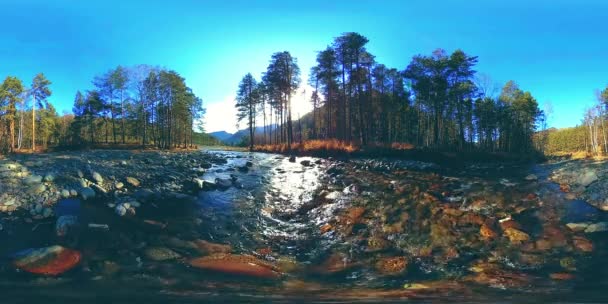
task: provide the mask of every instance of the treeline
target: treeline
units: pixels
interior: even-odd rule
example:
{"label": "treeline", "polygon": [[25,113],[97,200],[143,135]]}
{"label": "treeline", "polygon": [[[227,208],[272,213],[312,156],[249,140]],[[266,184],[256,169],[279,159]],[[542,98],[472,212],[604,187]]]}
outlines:
{"label": "treeline", "polygon": [[152,145],[161,148],[187,147],[193,144],[195,128],[202,128],[201,119],[203,114],[202,99],[196,96],[177,72],[145,65],[131,67],[118,67],[96,77],[93,81],[94,89],[84,92],[76,92],[73,110],[75,117],[72,130],[72,144],[118,144],[137,143],[143,146]]}
{"label": "treeline", "polygon": [[[534,149],[533,136],[544,116],[531,92],[522,91],[514,81],[507,82],[498,96],[494,95],[487,82],[477,80],[475,68],[478,58],[457,50],[450,54],[440,49],[427,56],[417,54],[404,70],[389,68],[375,60],[375,56],[366,49],[368,39],[357,33],[346,33],[334,39],[328,47],[317,54],[317,63],[310,71],[309,84],[314,88],[310,98],[313,108],[311,125],[298,128],[307,131],[299,136],[299,140],[312,139],[334,139],[363,146],[404,142],[429,149],[459,151],[474,150],[516,152],[526,152]],[[294,141],[291,112],[291,98],[299,86],[299,71],[296,60],[287,51],[274,54],[267,69],[259,82],[249,73],[241,81],[237,94],[238,121],[246,120],[252,140],[250,146],[257,144],[290,143]],[[261,121],[264,128],[262,137],[253,135],[256,126]]]}
{"label": "treeline", "polygon": [[194,133],[195,128],[202,132],[202,116],[204,112],[201,98],[197,97],[186,84],[184,78],[174,71],[145,65],[131,67],[116,67],[94,78],[92,90],[76,93],[73,108],[73,114],[58,115],[54,107],[46,99],[52,94],[50,87],[51,83],[43,74],[39,74],[34,78],[30,87],[25,87],[19,78],[8,76],[0,86],[0,154],[23,149],[35,149],[36,145],[49,146],[85,146],[101,144],[113,145],[122,144],[135,144],[143,146],[153,146],[164,149],[191,146],[198,142],[215,143],[212,139]]}
{"label": "treeline", "polygon": [[585,152],[595,155],[606,155],[608,152],[608,86],[603,90],[597,92],[597,102],[592,106],[585,110],[584,117],[581,125],[572,128],[556,129],[551,129],[544,132],[540,132],[534,137],[540,149],[544,151],[548,154],[580,152]]}
{"label": "treeline", "polygon": [[34,77],[30,86],[26,86],[19,78],[12,76],[7,76],[0,85],[0,154],[25,149],[35,150],[38,144],[45,148],[50,144],[56,144],[65,139],[72,118],[69,114],[65,114],[60,118],[52,104],[48,103],[47,98],[53,93],[50,89],[51,82],[41,73]]}

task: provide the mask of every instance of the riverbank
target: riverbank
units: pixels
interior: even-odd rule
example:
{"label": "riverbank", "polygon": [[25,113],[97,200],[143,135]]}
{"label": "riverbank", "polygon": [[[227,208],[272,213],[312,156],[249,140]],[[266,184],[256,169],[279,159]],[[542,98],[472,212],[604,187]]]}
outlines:
{"label": "riverbank", "polygon": [[295,143],[290,147],[286,144],[262,145],[254,146],[254,151],[259,152],[272,153],[276,153],[289,156],[293,155],[295,156],[330,157],[342,159],[359,158],[389,158],[430,162],[450,167],[463,167],[467,163],[477,162],[490,163],[494,162],[507,163],[534,163],[546,160],[541,154],[534,152],[520,154],[496,152],[472,151],[450,152],[420,149],[410,144],[401,143],[395,143],[391,145],[370,145],[365,147],[361,147],[353,144],[335,140],[310,140],[302,143]]}
{"label": "riverbank", "polygon": [[[156,151],[94,150],[30,155],[13,155],[0,161],[1,255],[10,258],[1,268],[0,287],[10,283],[34,289],[42,279],[50,289],[72,289],[76,281],[84,281],[91,292],[113,293],[109,287],[124,286],[139,292],[150,288],[156,293],[184,299],[213,294],[246,294],[252,297],[311,297],[335,300],[394,298],[443,299],[450,297],[464,301],[495,296],[526,297],[530,292],[554,299],[568,296],[574,290],[597,287],[603,276],[592,271],[604,260],[607,247],[602,230],[586,231],[567,223],[602,223],[604,211],[590,215],[584,202],[574,203],[575,209],[568,208],[573,200],[547,179],[559,170],[574,171],[567,162],[532,167],[520,164],[476,163],[446,170],[436,163],[408,160],[354,158],[346,160],[223,151],[174,152]],[[50,271],[44,262],[30,263],[35,256],[42,256],[60,266],[55,277],[30,272]],[[598,179],[587,186],[603,183],[604,169],[597,169]]]}

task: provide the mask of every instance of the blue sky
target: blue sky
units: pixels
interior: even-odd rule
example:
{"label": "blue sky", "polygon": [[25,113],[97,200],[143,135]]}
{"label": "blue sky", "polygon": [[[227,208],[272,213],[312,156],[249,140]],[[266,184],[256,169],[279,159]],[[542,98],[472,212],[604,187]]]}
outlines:
{"label": "blue sky", "polygon": [[[235,129],[233,101],[238,82],[248,71],[259,77],[266,67],[271,53],[288,49],[297,58],[305,78],[315,59],[316,51],[324,49],[340,33],[351,31],[359,32],[369,38],[368,49],[376,56],[376,60],[389,66],[404,69],[414,54],[429,54],[438,47],[451,51],[460,48],[469,54],[479,56],[478,72],[489,75],[498,88],[509,79],[515,80],[522,89],[531,91],[540,104],[550,101],[554,109],[551,125],[558,127],[573,126],[580,122],[584,108],[595,101],[595,91],[608,85],[608,1],[597,0],[507,1],[416,1],[398,0],[304,1],[268,0],[246,1],[80,1],[4,0],[0,12],[0,77],[17,76],[29,84],[36,73],[43,71],[52,82],[53,96],[49,99],[61,111],[71,111],[75,91],[90,89],[92,77],[118,65],[152,64],[174,69],[186,78],[188,85],[203,99],[208,110],[207,130]],[[300,111],[305,111],[307,107],[300,104]]]}

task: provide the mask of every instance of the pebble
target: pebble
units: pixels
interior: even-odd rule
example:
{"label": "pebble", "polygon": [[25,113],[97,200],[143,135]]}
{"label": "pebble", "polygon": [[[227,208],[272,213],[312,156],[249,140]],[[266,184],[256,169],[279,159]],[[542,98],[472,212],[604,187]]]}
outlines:
{"label": "pebble", "polygon": [[101,175],[97,172],[93,172],[92,175],[93,180],[97,183],[100,184],[102,184],[103,183],[103,179]]}
{"label": "pebble", "polygon": [[589,225],[584,231],[585,233],[589,233],[604,232],[608,231],[608,222],[600,222],[598,223],[594,223]]}
{"label": "pebble", "polygon": [[70,196],[70,191],[66,189],[62,189],[61,192],[61,196],[64,198],[69,198]]}
{"label": "pebble", "polygon": [[42,176],[38,175],[32,175],[24,179],[24,183],[28,185],[32,185],[41,183],[42,181]]}

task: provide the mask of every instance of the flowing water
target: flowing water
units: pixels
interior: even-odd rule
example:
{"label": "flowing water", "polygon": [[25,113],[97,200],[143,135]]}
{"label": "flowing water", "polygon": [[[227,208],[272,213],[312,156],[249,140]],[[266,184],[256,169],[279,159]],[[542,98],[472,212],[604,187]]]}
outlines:
{"label": "flowing water", "polygon": [[[283,156],[259,153],[205,151],[224,157],[228,162],[211,167],[200,178],[209,181],[228,180],[232,184],[224,190],[201,191],[195,204],[176,203],[171,208],[140,213],[135,220],[122,219],[91,203],[82,204],[81,221],[109,223],[110,231],[84,230],[70,245],[83,253],[82,266],[58,277],[38,277],[12,269],[7,259],[0,278],[1,303],[39,303],[75,301],[86,303],[152,303],[237,302],[282,302],[307,301],[340,303],[392,301],[501,302],[541,302],[545,301],[600,302],[608,300],[602,289],[608,286],[603,260],[607,247],[602,233],[588,236],[595,246],[592,253],[579,253],[572,244],[573,235],[564,225],[567,217],[586,216],[577,214],[586,204],[568,201],[558,187],[546,180],[552,165],[528,167],[492,165],[472,165],[456,170],[413,161],[386,161],[356,160],[345,162],[313,158],[299,158],[293,163]],[[279,267],[284,274],[279,280],[254,279],[205,271],[189,266],[186,261],[198,254],[176,243],[197,239],[230,246],[233,253],[253,255]],[[22,248],[51,245],[54,224],[41,225],[34,231],[11,223],[10,218],[3,218],[2,251],[5,256]],[[500,235],[499,220],[511,217],[535,240],[548,240],[550,249],[538,249],[539,245],[512,244]],[[146,258],[144,252],[151,245],[171,248],[183,257],[175,260],[155,261]],[[470,269],[482,261],[503,265],[501,270],[478,276]],[[397,257],[407,257],[405,268],[383,270],[382,262]],[[479,225],[490,222],[497,235],[490,241],[479,238]],[[573,279],[563,281],[550,278],[550,273],[574,273]],[[539,181],[525,181],[524,176],[535,172]],[[163,225],[151,227],[141,224],[143,219]],[[593,220],[604,220],[604,214],[598,211]]]}

